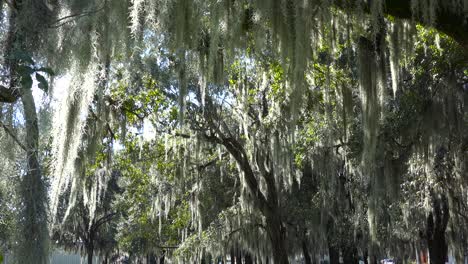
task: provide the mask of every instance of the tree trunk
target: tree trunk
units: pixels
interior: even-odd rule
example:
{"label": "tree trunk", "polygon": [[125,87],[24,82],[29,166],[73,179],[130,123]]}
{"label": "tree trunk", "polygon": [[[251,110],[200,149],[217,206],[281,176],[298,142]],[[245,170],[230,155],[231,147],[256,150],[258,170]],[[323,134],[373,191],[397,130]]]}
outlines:
{"label": "tree trunk", "polygon": [[306,239],[303,239],[302,243],[302,247],[304,258],[305,264],[312,264],[312,262],[311,257],[309,253],[307,244],[308,244]]}
{"label": "tree trunk", "polygon": [[431,264],[445,264],[448,254],[448,247],[445,236],[445,232],[449,218],[448,204],[446,199],[443,195],[441,198],[435,198],[433,202],[433,212],[430,213],[427,219],[427,228],[426,232],[429,251],[429,255]]}
{"label": "tree trunk", "polygon": [[250,254],[248,253],[246,253],[244,257],[245,264],[253,264],[253,260]]}
{"label": "tree trunk", "polygon": [[10,102],[1,96],[0,97],[1,102],[15,103],[20,96],[23,106],[24,116],[26,127],[25,144],[21,147],[26,151],[27,159],[27,167],[26,174],[22,179],[20,184],[21,198],[23,206],[20,217],[21,239],[17,259],[18,263],[36,263],[41,264],[49,262],[48,250],[49,240],[46,203],[47,203],[47,192],[42,175],[38,157],[39,131],[35,104],[31,89],[19,87],[19,77],[16,71],[19,61],[11,56],[17,51],[25,52],[24,37],[35,37],[33,36],[24,36],[24,28],[17,26],[17,19],[22,16],[24,12],[22,10],[23,4],[21,0],[13,1],[17,9],[11,11],[8,19],[9,24],[3,57],[8,58],[5,62],[10,74],[9,78],[10,88],[2,87],[3,92],[10,91],[12,96]]}
{"label": "tree trunk", "polygon": [[330,264],[339,264],[339,249],[336,247],[332,245],[329,245],[329,252]]}
{"label": "tree trunk", "polygon": [[377,258],[376,256],[372,254],[373,255],[368,255],[367,260],[368,258],[368,264],[377,264],[378,262],[377,263]]}
{"label": "tree trunk", "polygon": [[25,142],[27,158],[27,172],[21,183],[22,196],[24,203],[24,220],[22,234],[25,240],[24,244],[26,252],[30,254],[30,258],[34,258],[33,263],[48,263],[48,242],[49,238],[47,224],[47,212],[46,208],[47,194],[38,159],[38,146],[39,136],[37,115],[34,100],[31,89],[24,89],[21,98],[23,105],[26,128]]}
{"label": "tree trunk", "polygon": [[234,248],[231,248],[230,253],[230,264],[234,264],[235,258],[235,252]]}
{"label": "tree trunk", "polygon": [[272,246],[273,260],[275,264],[289,264],[288,255],[286,250],[285,239],[285,230],[278,215],[275,215],[269,215],[266,220],[267,226],[266,225],[267,230],[270,240]]}
{"label": "tree trunk", "polygon": [[86,240],[86,245],[87,261],[88,264],[93,264],[94,245],[94,242],[92,236],[89,236],[89,238],[87,242]]}
{"label": "tree trunk", "polygon": [[366,264],[370,263],[368,261],[368,253],[367,248],[366,251],[365,249],[363,253],[362,260],[363,260],[365,264]]}
{"label": "tree trunk", "polygon": [[237,252],[236,257],[235,264],[241,264],[242,262],[242,253],[240,249],[238,249]]}
{"label": "tree trunk", "polygon": [[352,245],[342,245],[341,248],[343,255],[343,263],[358,263],[359,260],[358,251],[356,247]]}
{"label": "tree trunk", "polygon": [[92,232],[88,232],[87,237],[83,238],[85,245],[87,257],[87,260],[88,264],[93,264],[94,246],[94,233]]}
{"label": "tree trunk", "polygon": [[201,259],[200,260],[200,264],[207,264],[206,261],[206,255],[207,254],[203,253]]}
{"label": "tree trunk", "polygon": [[273,260],[275,264],[289,264],[285,242],[286,238],[285,228],[283,227],[278,199],[278,191],[276,188],[274,174],[271,170],[267,170],[263,161],[265,157],[261,154],[257,154],[257,164],[260,168],[261,174],[266,183],[268,191],[268,197],[265,197],[263,193],[260,189],[258,181],[252,168],[250,162],[243,145],[236,140],[230,137],[226,137],[222,136],[221,139],[214,139],[208,135],[206,138],[213,140],[217,143],[224,145],[226,148],[237,161],[244,173],[246,183],[253,197],[254,206],[266,217],[266,228],[271,244],[273,252]]}

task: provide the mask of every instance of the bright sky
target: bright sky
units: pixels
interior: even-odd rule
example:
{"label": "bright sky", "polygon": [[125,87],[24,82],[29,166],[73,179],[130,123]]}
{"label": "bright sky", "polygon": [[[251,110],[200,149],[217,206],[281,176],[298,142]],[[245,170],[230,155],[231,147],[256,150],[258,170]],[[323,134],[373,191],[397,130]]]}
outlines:
{"label": "bright sky", "polygon": [[[67,74],[63,76],[58,77],[55,81],[52,92],[52,98],[49,98],[50,95],[45,94],[42,90],[37,87],[37,82],[34,78],[33,89],[33,94],[36,104],[36,110],[39,111],[44,105],[48,100],[52,100],[50,106],[53,108],[57,107],[60,102],[64,100],[70,85],[71,85],[71,76]],[[144,141],[149,141],[155,138],[156,132],[154,127],[149,120],[145,119],[144,122],[141,136]],[[114,148],[118,152],[122,147],[119,142],[115,142]],[[130,132],[138,133],[135,128],[129,128]]]}
{"label": "bright sky", "polygon": [[52,107],[56,106],[58,102],[60,102],[67,93],[66,92],[70,84],[71,80],[71,76],[65,75],[57,78],[53,86],[52,98],[47,98],[51,95],[46,95],[42,90],[37,87],[38,82],[33,77],[33,86],[32,90],[36,105],[37,112],[42,107],[44,103],[50,99],[52,99]]}

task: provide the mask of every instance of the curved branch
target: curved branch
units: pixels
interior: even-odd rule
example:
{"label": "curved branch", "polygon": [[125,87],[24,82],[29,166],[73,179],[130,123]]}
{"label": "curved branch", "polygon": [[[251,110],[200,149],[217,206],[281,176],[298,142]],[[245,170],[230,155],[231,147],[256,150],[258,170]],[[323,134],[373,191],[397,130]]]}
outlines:
{"label": "curved branch", "polygon": [[91,228],[91,229],[94,233],[99,227],[107,222],[109,222],[113,217],[117,215],[117,212],[112,212],[114,213],[110,213],[104,216],[99,219],[94,223],[93,224]]}
{"label": "curved branch", "polygon": [[249,160],[245,151],[241,144],[236,140],[232,138],[223,138],[222,143],[235,159],[240,166],[244,174],[246,182],[253,196],[255,196],[254,202],[263,214],[268,215],[271,211],[271,207],[263,193],[261,191],[253,170],[250,164]]}

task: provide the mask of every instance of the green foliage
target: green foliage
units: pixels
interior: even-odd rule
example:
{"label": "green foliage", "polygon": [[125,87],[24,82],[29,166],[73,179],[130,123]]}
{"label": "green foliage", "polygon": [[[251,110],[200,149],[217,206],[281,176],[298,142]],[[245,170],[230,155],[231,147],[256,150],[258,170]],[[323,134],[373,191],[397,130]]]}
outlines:
{"label": "green foliage", "polygon": [[38,82],[38,88],[42,90],[46,93],[48,93],[48,82],[44,76],[40,72],[46,73],[51,77],[55,75],[54,71],[50,68],[44,67],[37,67],[33,59],[26,53],[19,51],[15,53],[9,58],[12,60],[17,61],[18,65],[16,68],[16,71],[19,76],[22,88],[27,89],[31,89],[33,84],[33,80],[31,76],[34,74],[35,78]]}
{"label": "green foliage", "polygon": [[278,63],[274,63],[270,66],[271,68],[271,73],[273,77],[272,83],[271,86],[271,90],[274,97],[273,98],[277,100],[280,98],[285,96],[284,81],[285,81],[284,70],[280,64]]}
{"label": "green foliage", "polygon": [[12,189],[8,191],[7,187],[3,181],[0,181],[0,254],[9,250],[10,250],[14,243],[16,227],[16,212],[11,209],[15,207],[15,198],[10,196],[14,194]]}
{"label": "green foliage", "polygon": [[42,90],[46,93],[48,92],[48,83],[44,76],[36,72],[35,77],[38,82],[39,82],[38,87],[38,88]]}
{"label": "green foliage", "polygon": [[168,106],[164,96],[155,80],[149,76],[144,76],[143,81],[144,89],[137,93],[136,94],[128,93],[128,88],[130,85],[127,80],[121,80],[112,91],[111,96],[113,100],[120,102],[122,111],[125,115],[127,120],[130,124],[135,124],[154,113],[158,113]]}
{"label": "green foliage", "polygon": [[[18,27],[29,33],[43,32],[29,25],[36,22],[49,30],[42,36],[20,36],[33,53],[16,51],[8,57],[23,89],[31,89],[36,80],[39,89],[49,93],[49,77],[56,75],[52,69],[37,64],[52,65],[59,72],[73,75],[73,88],[64,98],[64,124],[51,137],[63,139],[62,144],[76,143],[76,149],[59,157],[74,167],[72,175],[64,175],[67,196],[61,197],[60,208],[72,215],[57,232],[64,247],[83,239],[93,221],[110,212],[117,215],[99,230],[99,248],[107,252],[126,252],[134,257],[164,253],[190,263],[203,254],[224,255],[234,249],[253,255],[261,263],[280,252],[291,257],[303,254],[303,246],[309,243],[321,255],[329,247],[337,247],[343,256],[349,250],[362,252],[380,247],[380,252],[408,252],[405,248],[421,242],[432,200],[445,195],[450,198],[450,233],[459,229],[461,235],[447,234],[456,246],[467,236],[466,210],[468,184],[463,174],[466,170],[465,96],[468,77],[466,52],[450,38],[434,29],[404,21],[396,47],[391,46],[390,28],[401,21],[395,16],[383,16],[392,6],[381,1],[346,2],[340,1],[142,1],[74,1],[34,4],[29,0],[18,11]],[[15,214],[0,192],[0,241],[11,241]],[[24,124],[15,111],[6,112],[2,104],[0,118],[21,139]],[[408,10],[414,20],[448,10],[442,6]],[[370,64],[368,90],[358,91],[360,71]],[[368,45],[367,61],[358,61],[357,43],[364,39]],[[366,118],[367,99],[375,106],[371,130]],[[389,57],[394,48],[401,52],[396,61]],[[52,13],[72,15],[51,21]],[[99,175],[102,168],[113,177],[112,181]],[[399,80],[393,80],[389,69],[398,71]],[[15,34],[0,31],[6,41]],[[368,137],[377,140],[369,152]],[[101,191],[93,201],[88,194]],[[54,156],[41,159],[55,163]],[[363,159],[366,153],[371,153],[371,159]],[[48,110],[52,104],[39,105]],[[420,5],[422,1],[412,1],[412,5]],[[25,170],[21,159],[17,166]],[[39,47],[31,47],[36,39]],[[390,60],[396,67],[387,67]],[[394,247],[400,243],[404,249]]]}

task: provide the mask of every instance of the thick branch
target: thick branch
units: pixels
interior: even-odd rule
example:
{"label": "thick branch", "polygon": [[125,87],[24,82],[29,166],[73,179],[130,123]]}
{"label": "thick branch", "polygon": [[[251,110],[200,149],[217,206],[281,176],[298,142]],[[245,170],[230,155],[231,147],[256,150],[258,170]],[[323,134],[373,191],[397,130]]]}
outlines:
{"label": "thick branch", "polygon": [[227,149],[230,154],[234,157],[244,173],[245,179],[248,187],[253,196],[255,196],[254,202],[258,209],[264,214],[271,213],[271,208],[270,208],[266,198],[260,190],[259,185],[252,168],[250,164],[247,156],[243,148],[237,140],[230,138],[219,138],[213,135],[204,134],[205,139],[211,142],[222,145]]}
{"label": "thick branch", "polygon": [[255,202],[260,210],[266,215],[272,211],[265,197],[261,191],[257,180],[248,159],[247,155],[245,151],[238,141],[232,138],[222,138],[222,143],[235,159],[240,166],[244,174],[246,182],[251,192],[255,197]]}
{"label": "thick branch", "polygon": [[[207,168],[208,167],[215,164],[219,161],[221,161],[219,157],[217,157],[213,159],[204,164],[199,165],[198,167],[198,171],[201,172]],[[221,155],[221,159],[229,155],[228,154],[227,152],[226,152]]]}
{"label": "thick branch", "polygon": [[[241,227],[233,230],[228,234],[228,238],[227,243],[232,239],[235,234],[245,230],[250,226],[243,226]],[[260,223],[256,223],[251,225],[252,227],[259,228],[265,230],[266,230],[266,227]]]}
{"label": "thick branch", "polygon": [[25,151],[27,151],[27,150],[26,146],[22,143],[21,142],[11,130],[4,124],[0,121],[0,126],[2,126],[7,134],[9,134],[18,145]]}
{"label": "thick branch", "polygon": [[[411,0],[385,0],[384,7],[384,13],[400,19],[414,19],[414,21],[425,26],[431,26],[444,33],[452,38],[468,51],[468,23],[467,19],[463,13],[456,10],[445,8],[447,7],[439,6],[436,10],[436,21],[434,21],[434,25],[429,24],[429,22],[424,20],[419,14],[413,14],[411,7]],[[335,5],[339,8],[346,11],[352,9],[353,7],[350,1],[340,0],[335,2]],[[370,12],[370,3],[364,7],[366,12]]]}
{"label": "thick branch", "polygon": [[113,213],[108,214],[102,217],[95,222],[91,228],[92,232],[95,232],[99,227],[107,222],[109,222],[116,214],[117,216],[117,212],[113,212]]}
{"label": "thick branch", "polygon": [[257,164],[260,171],[262,175],[265,180],[268,190],[268,199],[267,199],[271,206],[274,207],[278,206],[278,197],[277,192],[274,175],[272,171],[266,167],[268,167],[266,164],[268,159],[268,157],[267,157],[262,156],[267,153],[261,153],[258,150],[256,154],[257,158]]}
{"label": "thick branch", "polygon": [[81,13],[77,13],[65,16],[60,18],[56,20],[51,24],[50,23],[49,28],[58,28],[79,18],[97,13],[101,11],[105,8],[105,3],[102,7],[94,10],[88,11]]}
{"label": "thick branch", "polygon": [[16,89],[9,89],[1,85],[0,86],[0,102],[9,103],[14,103],[19,99],[20,95],[19,91]]}
{"label": "thick branch", "polygon": [[[251,193],[255,198],[253,199],[256,207],[266,216],[268,215],[272,215],[273,211],[264,194],[261,192],[258,181],[256,178],[248,157],[244,148],[241,143],[232,136],[226,124],[222,122],[223,127],[227,134],[222,132],[218,126],[218,125],[213,122],[213,116],[214,114],[217,120],[223,120],[218,116],[216,116],[216,111],[205,111],[206,119],[211,130],[215,130],[215,133],[208,134],[204,134],[205,139],[213,143],[223,145],[227,150],[236,160],[242,171],[243,171],[247,186]],[[207,109],[215,109],[212,101],[207,97]]]}
{"label": "thick branch", "polygon": [[[451,37],[456,41],[463,47],[468,48],[468,25],[467,20],[462,12],[458,13],[452,11],[444,7],[439,7],[436,11],[436,19],[434,27],[435,28]],[[414,18],[415,21],[422,24],[426,26],[433,26],[427,24],[427,21],[423,21],[421,17],[415,14],[412,14],[411,7],[411,0],[385,0],[385,13],[401,19],[410,19]]]}

